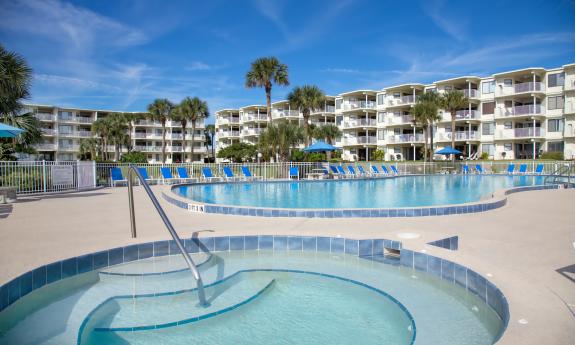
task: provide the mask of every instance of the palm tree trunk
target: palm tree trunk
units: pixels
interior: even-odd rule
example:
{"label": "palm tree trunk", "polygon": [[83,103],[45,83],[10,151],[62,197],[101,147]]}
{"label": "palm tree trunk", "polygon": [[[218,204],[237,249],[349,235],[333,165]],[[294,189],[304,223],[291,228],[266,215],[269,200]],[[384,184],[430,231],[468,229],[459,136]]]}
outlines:
{"label": "palm tree trunk", "polygon": [[309,110],[304,110],[303,112],[304,126],[305,144],[306,147],[309,146],[309,140],[310,136],[309,129]]}
{"label": "palm tree trunk", "polygon": [[120,156],[119,149],[120,151],[119,147],[119,144],[115,144],[115,161],[118,162],[119,160],[119,154]]}
{"label": "palm tree trunk", "polygon": [[187,124],[185,120],[183,120],[181,121],[182,127],[182,163],[185,163],[186,149],[186,126]]}
{"label": "palm tree trunk", "polygon": [[270,123],[272,122],[271,105],[271,86],[266,86],[266,90],[265,88],[266,94],[266,103],[267,109],[268,123]]}
{"label": "palm tree trunk", "polygon": [[129,122],[128,123],[128,131],[129,129],[128,138],[128,143],[127,148],[129,154],[132,150],[132,139],[131,135],[132,133],[132,129],[133,129],[131,121]]}
{"label": "palm tree trunk", "polygon": [[165,120],[163,120],[162,123],[162,163],[165,163],[166,159],[166,141],[165,137],[166,135],[165,124]]}
{"label": "palm tree trunk", "polygon": [[191,138],[192,136],[191,143],[191,148],[190,159],[190,163],[194,162],[193,161],[194,150],[195,138],[195,132],[196,124],[195,120],[193,120],[191,121],[192,127],[192,131]]}
{"label": "palm tree trunk", "polygon": [[427,160],[428,152],[428,128],[426,125],[423,129],[424,135],[424,155],[423,153],[424,158],[424,162],[428,161]]}
{"label": "palm tree trunk", "polygon": [[215,150],[214,139],[215,135],[214,133],[210,133],[211,141],[211,145],[212,157],[215,163],[215,155],[214,148]]}
{"label": "palm tree trunk", "polygon": [[[454,150],[455,148],[455,124],[456,112],[457,111],[453,110],[451,112],[451,138],[452,144],[451,146]],[[452,161],[455,161],[455,155],[453,155]]]}
{"label": "palm tree trunk", "polygon": [[433,160],[434,150],[433,126],[433,122],[431,122],[429,127],[430,135],[430,154],[429,152],[430,158],[430,162],[434,161]]}

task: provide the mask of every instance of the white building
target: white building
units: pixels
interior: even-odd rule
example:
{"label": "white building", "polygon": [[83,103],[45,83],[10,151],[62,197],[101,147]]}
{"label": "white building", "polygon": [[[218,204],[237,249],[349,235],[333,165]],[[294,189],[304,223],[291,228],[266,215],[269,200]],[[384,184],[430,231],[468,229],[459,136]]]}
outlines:
{"label": "white building", "polygon": [[[74,160],[79,159],[80,140],[97,136],[91,131],[91,125],[98,119],[103,118],[114,112],[110,111],[69,108],[62,108],[54,106],[26,104],[26,111],[31,112],[40,120],[43,134],[43,142],[35,146],[38,153],[38,158],[48,160]],[[161,154],[162,150],[162,128],[160,123],[151,121],[147,119],[141,119],[132,124],[131,141],[133,150],[145,153],[150,163],[162,162]],[[191,150],[191,123],[186,124],[186,151],[185,156],[182,149],[182,129],[179,121],[166,121],[166,162],[189,162],[189,154]],[[204,131],[205,127],[203,120],[196,121],[194,152],[193,161],[202,161],[207,153]],[[114,147],[108,146],[106,151],[110,153],[110,157],[114,157]],[[123,147],[123,152],[127,152],[127,148]]]}
{"label": "white building", "polygon": [[[422,93],[433,91],[441,93],[451,90],[461,90],[470,101],[465,107],[457,111],[455,132],[451,134],[451,114],[440,109],[441,120],[434,125],[434,146],[436,150],[451,145],[451,138],[455,135],[455,148],[463,152],[465,156],[473,156],[485,152],[493,159],[527,159],[544,152],[563,152],[565,159],[575,159],[575,63],[554,69],[530,68],[494,74],[488,77],[464,76],[435,82],[428,85],[414,83],[395,86],[379,90],[358,90],[327,97],[325,108],[314,111],[309,122],[318,126],[327,123],[338,125],[344,135],[336,141],[336,146],[343,148],[343,158],[350,160],[371,160],[376,149],[384,150],[386,159],[421,159],[424,142],[423,129],[415,125],[410,111]],[[216,116],[217,150],[236,142],[257,143],[258,134],[267,126],[266,107],[261,105],[217,111]],[[290,108],[287,101],[272,103],[272,121],[288,120],[303,123],[303,117],[299,110]]]}

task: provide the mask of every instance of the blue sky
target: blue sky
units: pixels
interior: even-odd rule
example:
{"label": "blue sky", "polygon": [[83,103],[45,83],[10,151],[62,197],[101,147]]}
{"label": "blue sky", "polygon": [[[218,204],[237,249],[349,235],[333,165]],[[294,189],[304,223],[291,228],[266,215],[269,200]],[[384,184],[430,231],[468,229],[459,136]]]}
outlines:
{"label": "blue sky", "polygon": [[279,1],[265,0],[243,1],[168,1],[121,1],[5,0],[0,2],[0,41],[7,49],[16,51],[25,57],[34,70],[31,102],[55,105],[131,111],[141,111],[155,98],[168,98],[176,103],[186,96],[197,96],[208,101],[212,115],[218,109],[265,103],[264,90],[244,88],[244,77],[251,61],[258,57],[273,55],[288,65],[291,85],[287,87],[274,87],[272,94],[273,101],[283,99],[294,85],[315,84],[331,95],[355,89],[377,89],[405,82],[426,83],[460,75],[486,75],[507,70],[532,66],[553,67],[575,62],[575,1],[424,1],[420,2],[351,0],[337,1]]}

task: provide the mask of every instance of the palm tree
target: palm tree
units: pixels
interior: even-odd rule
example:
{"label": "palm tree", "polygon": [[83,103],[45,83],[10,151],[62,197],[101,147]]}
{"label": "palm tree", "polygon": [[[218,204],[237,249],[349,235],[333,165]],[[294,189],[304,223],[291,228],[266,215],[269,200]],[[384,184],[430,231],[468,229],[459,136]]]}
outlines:
{"label": "palm tree", "polygon": [[80,155],[83,159],[87,159],[88,155],[90,160],[95,160],[96,158],[99,145],[99,139],[97,138],[85,138],[80,140],[80,148],[79,146]]}
{"label": "palm tree", "polygon": [[282,122],[278,124],[271,124],[260,134],[259,143],[260,150],[268,157],[279,156],[279,161],[286,161],[290,154],[291,149],[300,143],[304,138],[304,134],[302,129],[300,126],[287,122]]}
{"label": "palm tree", "polygon": [[206,143],[207,145],[211,146],[212,156],[215,160],[214,148],[215,149],[214,141],[215,133],[216,133],[215,126],[214,124],[208,124],[205,129]]}
{"label": "palm tree", "polygon": [[182,106],[185,100],[178,105],[173,108],[171,115],[172,120],[179,121],[181,125],[182,137],[182,162],[185,162],[186,148],[186,129],[188,121],[190,114],[183,109],[184,107]]}
{"label": "palm tree", "polygon": [[266,99],[268,122],[271,123],[272,116],[271,113],[271,92],[273,83],[285,86],[289,85],[288,74],[288,67],[280,62],[276,57],[257,58],[251,65],[251,69],[246,74],[245,86],[249,88],[258,87],[264,87],[266,94]]}
{"label": "palm tree", "polygon": [[321,89],[314,85],[305,85],[301,87],[296,87],[289,93],[287,97],[291,107],[300,109],[302,112],[304,121],[305,139],[305,145],[309,146],[309,139],[312,133],[309,129],[309,118],[310,114],[313,109],[318,109],[325,103],[325,95]]}
{"label": "palm tree", "polygon": [[108,120],[107,122],[105,117],[94,121],[91,128],[92,132],[96,133],[100,137],[101,141],[101,156],[104,161],[108,159],[107,150],[109,133],[110,131],[110,124]]}
{"label": "palm tree", "polygon": [[120,155],[123,145],[127,145],[129,141],[129,136],[127,133],[127,129],[128,127],[125,121],[123,114],[119,113],[113,113],[104,119],[109,125],[108,138],[109,142],[113,144],[115,149],[115,156],[114,161],[120,161]]}
{"label": "palm tree", "polygon": [[172,110],[174,106],[169,100],[165,99],[157,99],[153,101],[153,103],[149,104],[147,108],[148,112],[148,116],[151,121],[160,121],[162,128],[162,163],[165,163],[166,157],[165,150],[166,152],[166,139],[165,141],[166,131],[165,126],[166,122],[170,117]]}
{"label": "palm tree", "polygon": [[[428,90],[424,94],[420,95],[418,101],[424,103],[430,103],[435,105],[438,111],[441,106],[441,97],[436,91],[432,91]],[[434,140],[433,123],[440,120],[442,118],[437,112],[436,117],[430,119],[429,129],[430,147],[430,160],[433,160],[434,144]]]}
{"label": "palm tree", "polygon": [[419,102],[413,106],[411,113],[413,115],[415,124],[419,125],[423,128],[424,136],[424,160],[427,160],[428,153],[431,153],[428,149],[428,143],[429,127],[433,121],[437,120],[438,116],[437,111],[438,111],[437,104],[430,102]]}
{"label": "palm tree", "polygon": [[[327,144],[333,145],[336,139],[342,135],[342,131],[337,126],[330,124],[326,124],[328,125],[324,125],[316,127],[313,134],[315,138],[325,140]],[[327,152],[326,156],[328,160],[331,158],[331,152]]]}
{"label": "palm tree", "polygon": [[[451,147],[455,149],[455,124],[456,114],[457,110],[461,109],[469,104],[469,100],[461,91],[457,90],[452,90],[444,93],[441,98],[441,108],[447,111],[451,114],[451,135],[452,143]],[[452,157],[455,159],[455,156]]]}
{"label": "palm tree", "polygon": [[127,126],[128,130],[128,152],[132,152],[132,139],[131,135],[133,130],[134,123],[145,116],[141,113],[137,113],[123,112],[125,113],[121,113],[123,120]]}
{"label": "palm tree", "polygon": [[204,101],[197,97],[189,98],[191,97],[186,97],[180,105],[180,110],[183,114],[187,114],[186,117],[191,123],[192,131],[191,147],[190,156],[190,162],[193,162],[194,147],[195,139],[195,133],[196,125],[197,121],[209,117],[209,111],[207,102]]}

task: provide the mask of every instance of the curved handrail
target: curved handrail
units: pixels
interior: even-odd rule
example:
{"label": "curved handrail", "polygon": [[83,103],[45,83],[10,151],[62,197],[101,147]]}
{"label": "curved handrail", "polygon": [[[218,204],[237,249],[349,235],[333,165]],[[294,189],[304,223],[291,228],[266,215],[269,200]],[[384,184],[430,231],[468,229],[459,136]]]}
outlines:
{"label": "curved handrail", "polygon": [[[550,183],[551,184],[556,184],[558,177],[563,177],[562,173],[568,173],[568,179],[570,184],[570,171],[571,167],[570,164],[566,163],[565,164],[561,166],[554,171],[544,179],[544,184]],[[547,181],[552,180],[551,183]]]}
{"label": "curved handrail", "polygon": [[207,306],[203,283],[201,276],[194,262],[185,249],[178,235],[157,199],[151,190],[147,182],[138,170],[133,164],[129,164],[127,177],[128,185],[129,199],[130,217],[132,238],[136,238],[136,233],[135,214],[134,210],[132,174],[135,173],[140,183],[143,187],[153,204],[177,246],[188,266],[196,282],[200,306]]}

